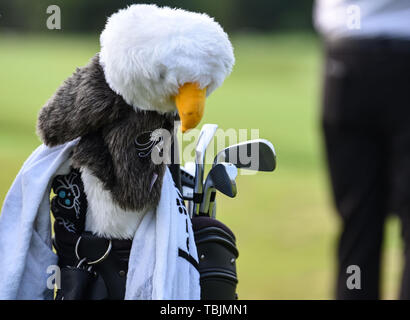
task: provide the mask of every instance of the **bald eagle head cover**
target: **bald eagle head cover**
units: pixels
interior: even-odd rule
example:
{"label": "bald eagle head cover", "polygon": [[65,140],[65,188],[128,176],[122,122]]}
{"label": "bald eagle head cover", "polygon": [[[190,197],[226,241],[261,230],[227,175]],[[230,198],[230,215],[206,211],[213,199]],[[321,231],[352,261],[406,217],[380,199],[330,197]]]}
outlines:
{"label": "bald eagle head cover", "polygon": [[[195,127],[202,118],[206,97],[219,87],[231,71],[234,63],[233,49],[228,37],[219,24],[207,15],[152,5],[133,5],[112,15],[108,20],[100,38],[101,49],[86,66],[77,69],[58,89],[39,113],[37,131],[45,146],[36,151],[28,161],[27,165],[35,163],[35,156],[44,155],[52,160],[66,157],[65,153],[69,150],[68,165],[80,170],[88,205],[85,224],[86,230],[109,239],[133,239],[132,254],[136,264],[151,255],[152,260],[161,259],[167,264],[174,263],[165,249],[172,246],[172,237],[162,240],[158,238],[171,232],[177,233],[177,229],[171,231],[172,218],[164,213],[167,201],[175,206],[175,198],[163,196],[164,187],[173,194],[163,180],[169,176],[165,164],[153,162],[149,156],[141,155],[136,142],[142,137],[151,141],[156,141],[152,134],[159,128],[174,132],[174,120],[180,120],[182,132]],[[0,247],[0,272],[8,273],[0,285],[0,297],[21,297],[21,281],[33,272],[37,272],[38,277],[43,276],[43,261],[40,267],[29,267],[27,260],[21,262],[22,256],[33,257],[33,242],[47,237],[34,238],[30,236],[11,239],[14,235],[8,231],[20,209],[13,208],[16,199],[15,190],[22,191],[21,199],[27,190],[15,184],[23,183],[27,168],[23,167],[6,199],[0,219],[0,238],[7,238]],[[147,269],[149,264],[144,264],[147,281],[151,281],[152,294],[127,293],[125,297],[176,298],[183,295],[164,294],[160,284],[171,280],[163,277],[176,268],[157,267],[153,273]],[[36,223],[44,231],[46,223],[40,225],[38,213],[46,202],[38,199],[34,213],[23,213],[31,219],[23,218],[28,230],[35,229]],[[157,243],[148,248],[140,245],[145,242],[143,231]],[[131,287],[130,282],[140,277],[128,275],[127,287]],[[168,232],[158,233],[154,228],[169,228]],[[145,282],[140,284],[140,288],[149,288]],[[129,272],[136,269],[136,274],[141,270],[130,266]],[[15,264],[26,264],[16,269]],[[19,256],[14,256],[11,252],[19,252]],[[155,217],[147,213],[157,212]],[[7,211],[13,211],[13,217]]]}
{"label": "bald eagle head cover", "polygon": [[[135,139],[142,134],[161,128],[173,132],[174,120],[181,119],[183,131],[195,127],[202,117],[205,97],[217,88],[231,71],[234,61],[233,50],[227,35],[219,25],[207,15],[152,5],[133,5],[114,14],[109,18],[101,37],[101,51],[93,57],[88,65],[78,69],[58,90],[42,109],[38,121],[38,133],[46,146],[55,146],[82,137],[72,154],[72,165],[81,170],[90,207],[87,223],[89,229],[99,235],[124,238],[131,237],[134,231],[129,225],[137,223],[131,220],[126,223],[128,229],[104,226],[100,219],[106,210],[137,212],[137,216],[158,204],[164,168],[164,164],[154,164],[149,157],[138,157],[135,146]],[[111,214],[107,213],[104,220],[110,219]]]}

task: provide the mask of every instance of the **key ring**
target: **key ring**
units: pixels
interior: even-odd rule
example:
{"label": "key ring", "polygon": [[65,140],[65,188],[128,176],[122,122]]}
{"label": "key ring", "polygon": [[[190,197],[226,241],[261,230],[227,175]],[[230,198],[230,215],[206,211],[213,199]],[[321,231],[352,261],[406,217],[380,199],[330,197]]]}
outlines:
{"label": "key ring", "polygon": [[84,258],[80,260],[77,265],[76,268],[80,268],[85,261],[86,264],[87,258]]}
{"label": "key ring", "polygon": [[[87,264],[90,265],[96,264],[106,259],[112,248],[112,242],[110,239],[109,242],[106,252],[98,259],[93,261],[86,261]],[[78,260],[81,261],[85,259],[87,258],[80,258],[78,251],[79,245],[82,237],[80,235],[75,246],[75,254]]]}

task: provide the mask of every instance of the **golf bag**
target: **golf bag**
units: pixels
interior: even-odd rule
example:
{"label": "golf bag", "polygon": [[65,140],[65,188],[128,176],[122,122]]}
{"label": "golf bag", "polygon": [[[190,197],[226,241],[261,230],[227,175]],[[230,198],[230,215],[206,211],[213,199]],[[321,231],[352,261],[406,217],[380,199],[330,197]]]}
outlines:
{"label": "golf bag", "polygon": [[236,240],[234,235],[228,227],[219,221],[206,216],[195,216],[192,220],[192,222],[199,260],[199,266],[201,290],[201,300],[230,300],[237,299],[236,288],[238,282],[236,271],[236,260],[239,254],[236,245]]}
{"label": "golf bag", "polygon": [[[224,224],[217,220],[204,215],[194,215],[191,219],[198,253],[201,291],[201,300],[230,300],[237,299],[236,289],[238,281],[236,270],[236,260],[239,254],[236,244],[236,239],[232,231]],[[169,167],[177,188],[181,188],[181,170],[180,165],[174,163],[174,158],[172,163]],[[184,184],[191,184],[193,181],[187,181],[186,173],[184,173]],[[176,147],[173,144],[172,148]]]}
{"label": "golf bag", "polygon": [[[73,168],[67,179],[74,179],[79,188],[75,191],[81,199],[81,219],[75,219],[76,212],[73,208],[67,209],[60,202],[64,200],[70,200],[68,189],[63,195],[60,175],[53,180],[52,187],[56,194],[51,201],[51,210],[55,218],[54,228],[55,232],[53,243],[59,257],[59,265],[62,269],[61,280],[61,289],[57,291],[56,299],[77,300],[124,299],[125,283],[132,240],[109,240],[95,236],[88,232],[84,231],[86,207],[87,203],[83,189],[83,185],[78,171]],[[235,236],[229,228],[220,222],[207,216],[195,216],[192,220],[194,235],[198,253],[201,291],[201,299],[205,300],[226,299],[235,299],[237,282],[235,262],[238,256],[238,251],[235,244]],[[77,250],[81,252],[80,256],[87,256],[93,261],[102,261],[91,266],[79,261]],[[178,175],[174,178],[178,184]]]}

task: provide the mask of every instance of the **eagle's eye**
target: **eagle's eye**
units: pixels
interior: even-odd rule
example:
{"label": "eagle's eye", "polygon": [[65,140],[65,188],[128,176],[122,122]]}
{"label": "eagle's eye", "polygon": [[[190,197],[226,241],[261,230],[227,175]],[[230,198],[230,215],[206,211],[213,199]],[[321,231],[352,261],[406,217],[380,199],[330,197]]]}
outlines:
{"label": "eagle's eye", "polygon": [[166,68],[165,66],[161,66],[160,68],[159,77],[160,80],[164,80],[166,78],[167,72]]}

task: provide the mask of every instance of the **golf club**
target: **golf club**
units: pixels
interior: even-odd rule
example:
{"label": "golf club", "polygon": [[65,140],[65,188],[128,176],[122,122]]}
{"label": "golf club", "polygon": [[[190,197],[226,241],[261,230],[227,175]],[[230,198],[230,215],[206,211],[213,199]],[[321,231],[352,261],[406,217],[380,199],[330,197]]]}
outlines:
{"label": "golf club", "polygon": [[237,168],[258,171],[273,171],[276,166],[276,154],[273,146],[267,139],[256,139],[239,143],[228,147],[219,152],[215,157],[213,165],[222,162],[228,162],[234,164]]}
{"label": "golf club", "polygon": [[207,177],[204,185],[203,194],[203,200],[202,200],[199,212],[208,216],[209,206],[211,199],[212,194],[217,190],[228,196],[232,198],[236,196],[237,190],[235,179],[236,179],[238,170],[237,170],[236,166],[230,163],[223,162],[215,165],[210,171]]}
{"label": "golf club", "polygon": [[193,203],[193,209],[190,213],[192,218],[192,214],[198,214],[200,205],[202,201],[203,193],[203,184],[204,166],[205,160],[206,150],[214,135],[218,127],[216,124],[205,124],[202,128],[200,133],[195,151],[195,171]]}
{"label": "golf club", "polygon": [[[267,139],[254,139],[230,146],[224,149],[217,154],[214,160],[213,167],[222,162],[228,162],[233,164],[238,168],[249,170],[262,171],[273,171],[276,167],[276,154],[273,146]],[[210,197],[210,201],[208,211],[208,215],[215,219],[216,215],[216,191],[213,190]]]}

